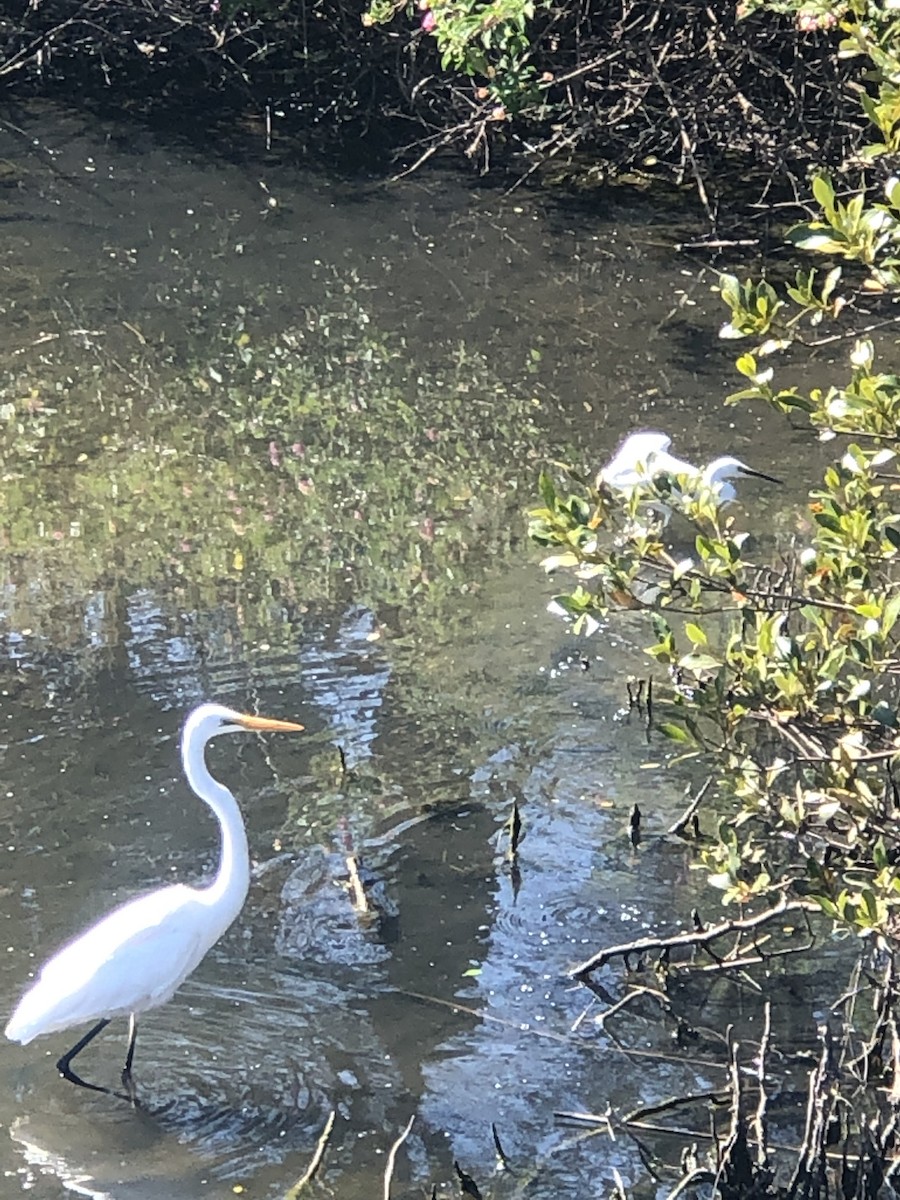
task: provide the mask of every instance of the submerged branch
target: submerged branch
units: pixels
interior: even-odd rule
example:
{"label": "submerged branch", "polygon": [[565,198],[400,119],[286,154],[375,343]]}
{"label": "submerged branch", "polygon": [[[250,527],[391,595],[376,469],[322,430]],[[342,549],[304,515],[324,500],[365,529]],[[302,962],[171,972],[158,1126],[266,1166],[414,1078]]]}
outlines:
{"label": "submerged branch", "polygon": [[322,1133],[319,1139],[313,1156],[305,1172],[300,1178],[288,1191],[285,1195],[284,1200],[295,1200],[303,1188],[312,1181],[320,1166],[336,1120],[336,1110],[331,1110]]}
{"label": "submerged branch", "polygon": [[[703,948],[707,949],[717,940],[733,934],[742,934],[760,929],[772,921],[792,912],[821,912],[820,906],[810,902],[799,900],[782,900],[774,906],[752,917],[728,920],[717,925],[678,934],[658,937],[650,936],[605,948],[572,969],[569,973],[571,978],[582,979],[615,958],[655,952],[668,952],[680,948],[690,949]],[[727,958],[722,963],[727,966]]]}
{"label": "submerged branch", "polygon": [[385,1167],[383,1196],[385,1200],[390,1200],[392,1179],[398,1151],[409,1135],[415,1120],[415,1113],[413,1113],[402,1131],[390,1147]]}

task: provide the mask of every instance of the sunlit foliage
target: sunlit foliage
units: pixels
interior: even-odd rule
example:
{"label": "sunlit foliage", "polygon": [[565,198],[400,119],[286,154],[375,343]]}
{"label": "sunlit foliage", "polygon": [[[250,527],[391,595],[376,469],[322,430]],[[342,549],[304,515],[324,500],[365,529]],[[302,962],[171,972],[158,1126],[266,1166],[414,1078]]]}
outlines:
{"label": "sunlit foliage", "polygon": [[[892,300],[900,291],[900,186],[893,176],[873,195],[865,187],[842,199],[824,173],[812,185],[819,211],[789,233],[796,249],[828,259],[825,269],[801,267],[790,285],[723,275],[718,288],[730,315],[721,336],[752,341],[735,363],[743,383],[728,402],[761,402],[792,420],[807,420],[812,435],[835,445],[834,459],[795,525],[800,530],[775,562],[755,550],[741,511],[723,506],[709,488],[686,489],[665,476],[648,479],[627,498],[580,478],[569,489],[547,474],[541,479],[542,505],[531,513],[531,536],[548,551],[547,568],[574,570],[578,583],[556,599],[556,605],[589,634],[617,608],[649,611],[656,635],[647,652],[669,675],[668,702],[657,726],[684,756],[705,762],[732,803],[713,839],[697,849],[724,901],[776,903],[785,896],[812,899],[833,918],[864,931],[894,929],[900,904],[900,855],[895,834],[900,795],[894,769],[900,750],[898,622],[900,615],[900,523],[896,445],[900,438],[900,375],[879,365],[870,332],[897,319],[872,309],[882,295]],[[886,111],[900,67],[895,17],[880,20],[868,33],[858,26],[859,4],[842,10],[847,52],[867,52],[880,73],[878,100],[865,104],[883,146],[893,137],[893,118]],[[820,388],[779,384],[775,363],[790,349],[794,376],[804,347],[834,339],[848,341],[846,376]],[[692,552],[677,556],[659,507],[675,508],[675,521],[691,528]],[[824,322],[836,323],[837,333],[825,332]]]}

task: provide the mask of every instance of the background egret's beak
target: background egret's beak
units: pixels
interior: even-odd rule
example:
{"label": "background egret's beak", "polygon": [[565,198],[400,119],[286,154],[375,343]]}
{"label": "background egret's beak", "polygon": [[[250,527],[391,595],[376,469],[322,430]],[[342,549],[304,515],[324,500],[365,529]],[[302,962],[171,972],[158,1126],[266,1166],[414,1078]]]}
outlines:
{"label": "background egret's beak", "polygon": [[741,466],[741,473],[748,476],[762,479],[775,484],[782,485],[783,481],[778,478],[757,470],[745,466]]}

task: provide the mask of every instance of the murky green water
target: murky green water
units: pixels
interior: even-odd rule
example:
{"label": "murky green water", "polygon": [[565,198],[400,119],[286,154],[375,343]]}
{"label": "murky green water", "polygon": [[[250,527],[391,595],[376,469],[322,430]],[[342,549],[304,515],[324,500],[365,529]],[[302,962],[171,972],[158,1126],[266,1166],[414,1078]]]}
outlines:
{"label": "murky green water", "polygon": [[[665,249],[672,237],[651,214],[609,212],[603,200],[570,208],[477,190],[431,175],[385,189],[333,184],[294,168],[228,162],[127,128],[85,126],[63,113],[14,113],[27,138],[6,133],[0,211],[4,222],[0,442],[3,560],[0,594],[3,796],[0,815],[1,999],[8,1010],[39,959],[116,901],[173,878],[195,880],[216,861],[216,828],[181,780],[176,744],[183,713],[203,697],[304,721],[307,736],[215,745],[211,760],[242,801],[258,874],[243,915],[171,1004],[143,1021],[136,1065],[142,1112],[60,1082],[52,1064],[77,1034],[0,1047],[0,1164],[8,1194],[132,1197],[283,1196],[305,1170],[330,1111],[337,1117],[319,1180],[344,1198],[380,1196],[387,1151],[413,1113],[417,1119],[396,1163],[393,1195],[457,1194],[454,1159],[492,1196],[574,1197],[618,1167],[627,1181],[642,1174],[632,1145],[566,1128],[553,1112],[651,1100],[717,1080],[709,1047],[675,1052],[648,1020],[611,1035],[582,1017],[590,999],[564,973],[594,947],[688,918],[697,887],[688,852],[658,838],[682,807],[687,774],[670,770],[625,700],[622,676],[642,669],[640,625],[621,621],[584,649],[544,612],[552,591],[522,533],[539,463],[557,456],[594,464],[635,423],[670,428],[686,456],[727,448],[776,473],[795,454],[782,429],[719,407],[730,382],[727,356],[716,346],[706,277]],[[381,912],[361,923],[346,889],[346,855],[359,854]],[[112,1028],[84,1054],[90,1077],[112,1082],[124,1047]],[[527,826],[517,874],[504,863],[496,840],[516,798]],[[635,851],[626,833],[634,802],[645,812],[645,841]],[[768,528],[780,526],[779,497],[752,498]],[[514,1170],[495,1174],[494,1123]],[[759,1020],[752,1002],[735,1020]]]}

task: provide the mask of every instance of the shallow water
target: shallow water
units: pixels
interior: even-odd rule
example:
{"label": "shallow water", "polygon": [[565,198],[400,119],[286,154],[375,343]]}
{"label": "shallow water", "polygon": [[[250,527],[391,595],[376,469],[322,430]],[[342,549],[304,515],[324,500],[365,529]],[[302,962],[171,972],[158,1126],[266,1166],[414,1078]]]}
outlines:
{"label": "shallow water", "polygon": [[[676,431],[680,453],[728,448],[776,474],[797,458],[782,425],[719,404],[732,382],[706,275],[667,248],[675,237],[650,213],[497,195],[430,174],[389,188],[330,182],[287,165],[225,161],[174,141],[38,109],[11,114],[28,138],[6,135],[4,184],[3,520],[4,564],[0,587],[3,798],[0,808],[0,893],[4,898],[0,996],[8,1009],[41,957],[115,902],[172,878],[196,880],[216,862],[216,829],[181,779],[176,743],[184,712],[203,697],[303,721],[307,735],[216,744],[210,761],[243,803],[257,875],[243,915],[171,1004],[143,1020],[136,1063],[141,1110],[60,1082],[52,1064],[77,1034],[0,1047],[0,1165],[12,1194],[132,1197],[283,1196],[305,1170],[330,1111],[337,1114],[320,1180],[347,1198],[380,1192],[387,1151],[412,1114],[417,1118],[396,1162],[394,1195],[456,1194],[454,1159],[489,1196],[571,1196],[618,1169],[628,1183],[642,1174],[632,1145],[565,1127],[553,1112],[633,1105],[718,1082],[717,1046],[674,1051],[648,1014],[612,1034],[593,1023],[589,994],[567,982],[566,970],[598,946],[687,921],[697,893],[688,850],[659,837],[683,807],[687,768],[671,770],[626,697],[622,678],[645,671],[642,626],[629,616],[582,646],[544,612],[552,591],[521,531],[540,463],[550,457],[594,465],[636,423]],[[114,1082],[125,1035],[112,1027],[83,1056],[86,1075]],[[346,857],[359,856],[377,913],[361,921],[348,899]],[[708,1006],[754,1028],[756,1001],[711,987]],[[504,859],[500,835],[516,799],[526,828],[515,871]],[[782,497],[761,490],[749,501],[769,529],[791,529]],[[645,839],[632,847],[627,816],[640,803]],[[492,1123],[513,1169],[497,1174]]]}

